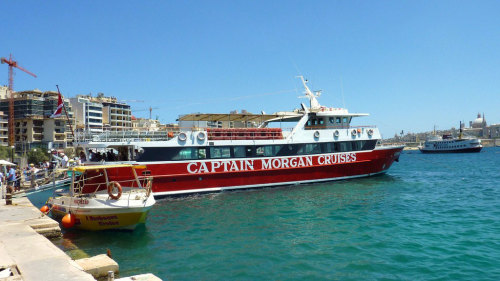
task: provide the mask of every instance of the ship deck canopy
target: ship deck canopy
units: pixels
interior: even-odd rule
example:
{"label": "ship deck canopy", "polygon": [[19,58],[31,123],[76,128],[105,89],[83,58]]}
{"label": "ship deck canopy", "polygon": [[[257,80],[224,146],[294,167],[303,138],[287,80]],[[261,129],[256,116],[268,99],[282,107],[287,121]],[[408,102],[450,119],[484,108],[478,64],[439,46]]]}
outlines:
{"label": "ship deck canopy", "polygon": [[294,121],[299,119],[304,115],[299,113],[293,112],[283,112],[285,113],[267,114],[254,114],[244,113],[236,114],[224,114],[202,113],[196,113],[184,115],[179,118],[178,121],[209,121],[213,122],[220,121],[251,122],[256,122],[260,123],[272,121]]}

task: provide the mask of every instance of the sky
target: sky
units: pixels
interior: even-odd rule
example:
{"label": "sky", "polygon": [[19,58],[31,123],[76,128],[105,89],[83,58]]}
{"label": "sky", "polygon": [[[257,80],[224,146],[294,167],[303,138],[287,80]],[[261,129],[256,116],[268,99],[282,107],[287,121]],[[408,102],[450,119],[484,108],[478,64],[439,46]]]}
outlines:
{"label": "sky", "polygon": [[[152,115],[163,123],[174,123],[179,115],[198,112],[221,113],[244,109],[252,113],[285,111],[301,107],[303,90],[297,75],[306,77],[312,90],[323,90],[318,102],[327,107],[345,107],[351,112],[371,114],[353,120],[353,125],[376,125],[386,139],[400,132],[419,132],[457,127],[460,121],[468,123],[476,118],[477,113],[484,113],[488,124],[500,123],[500,1],[399,1],[358,1],[354,0],[304,1],[218,1],[14,1],[0,0],[2,19],[0,26],[0,56],[7,57],[11,53],[21,66],[39,76],[34,78],[17,69],[14,81],[14,90],[55,90],[58,84],[64,97],[100,92],[131,104],[133,116],[149,117],[148,107],[154,108]],[[8,85],[8,66],[0,65],[0,84]]]}

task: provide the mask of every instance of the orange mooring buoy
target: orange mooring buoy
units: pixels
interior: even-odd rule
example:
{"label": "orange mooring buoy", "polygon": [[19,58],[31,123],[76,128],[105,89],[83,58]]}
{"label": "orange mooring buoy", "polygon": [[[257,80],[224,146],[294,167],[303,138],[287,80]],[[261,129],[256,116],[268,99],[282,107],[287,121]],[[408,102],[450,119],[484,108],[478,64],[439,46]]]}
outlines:
{"label": "orange mooring buoy", "polygon": [[42,213],[47,214],[50,210],[48,206],[46,205],[45,205],[41,207],[40,210]]}
{"label": "orange mooring buoy", "polygon": [[73,227],[75,223],[75,219],[74,215],[70,214],[67,214],[63,217],[61,222],[64,228],[69,228]]}

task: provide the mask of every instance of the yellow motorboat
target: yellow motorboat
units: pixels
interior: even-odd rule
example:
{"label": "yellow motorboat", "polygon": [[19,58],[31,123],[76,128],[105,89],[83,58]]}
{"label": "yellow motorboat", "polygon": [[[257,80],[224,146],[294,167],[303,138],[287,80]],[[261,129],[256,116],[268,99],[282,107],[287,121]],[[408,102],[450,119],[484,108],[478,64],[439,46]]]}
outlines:
{"label": "yellow motorboat", "polygon": [[144,170],[147,166],[126,164],[106,165],[80,166],[72,168],[72,181],[68,192],[49,198],[46,210],[50,210],[53,217],[61,220],[64,227],[73,227],[86,230],[101,230],[118,228],[123,229],[134,229],[138,224],[145,223],[147,214],[156,202],[151,192],[152,184],[152,177],[137,177],[137,170]]}

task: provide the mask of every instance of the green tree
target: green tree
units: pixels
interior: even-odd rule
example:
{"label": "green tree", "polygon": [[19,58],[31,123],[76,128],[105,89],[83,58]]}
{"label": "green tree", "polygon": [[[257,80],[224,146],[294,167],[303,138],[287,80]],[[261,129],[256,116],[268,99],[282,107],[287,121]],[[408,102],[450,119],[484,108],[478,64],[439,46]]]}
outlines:
{"label": "green tree", "polygon": [[4,146],[0,146],[0,159],[2,159],[10,161],[11,159],[11,148],[9,147]]}
{"label": "green tree", "polygon": [[42,162],[47,161],[50,159],[48,153],[44,149],[38,148],[33,148],[35,149],[31,149],[27,154],[28,163],[38,164],[38,163]]}

